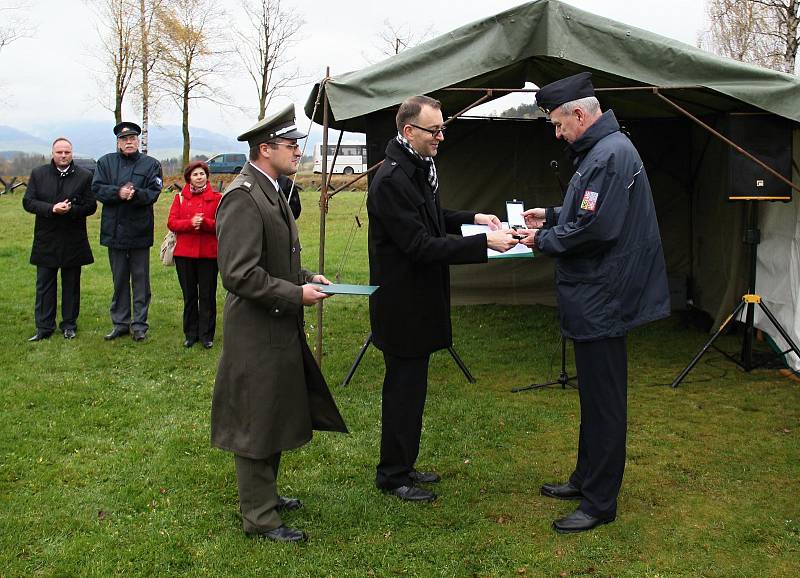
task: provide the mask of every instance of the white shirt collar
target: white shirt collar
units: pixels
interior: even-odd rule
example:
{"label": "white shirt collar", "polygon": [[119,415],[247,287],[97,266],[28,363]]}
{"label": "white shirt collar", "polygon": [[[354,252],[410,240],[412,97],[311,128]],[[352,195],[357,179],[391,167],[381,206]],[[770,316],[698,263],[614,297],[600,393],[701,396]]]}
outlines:
{"label": "white shirt collar", "polygon": [[276,191],[276,192],[280,190],[277,181],[264,171],[258,167],[258,166],[251,162],[249,162],[250,165],[261,173],[268,178],[268,179],[273,185]]}

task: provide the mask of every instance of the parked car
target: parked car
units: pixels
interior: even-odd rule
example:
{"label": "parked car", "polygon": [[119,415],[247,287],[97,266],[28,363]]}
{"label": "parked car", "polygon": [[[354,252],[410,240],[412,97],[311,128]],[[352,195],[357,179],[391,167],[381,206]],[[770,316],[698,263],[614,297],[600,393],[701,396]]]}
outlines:
{"label": "parked car", "polygon": [[223,153],[221,154],[217,154],[206,161],[208,165],[210,173],[227,173],[238,174],[241,170],[247,160],[247,155],[240,153]]}
{"label": "parked car", "polygon": [[73,165],[89,170],[93,175],[96,168],[96,160],[92,158],[88,157],[73,157]]}

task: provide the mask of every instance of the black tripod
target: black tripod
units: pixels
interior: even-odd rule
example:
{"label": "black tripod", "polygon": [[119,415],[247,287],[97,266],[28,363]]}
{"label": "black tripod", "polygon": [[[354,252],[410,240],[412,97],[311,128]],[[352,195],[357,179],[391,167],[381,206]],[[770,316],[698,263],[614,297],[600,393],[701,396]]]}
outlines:
{"label": "black tripod", "polygon": [[540,383],[534,383],[529,385],[511,389],[511,392],[515,393],[534,389],[545,388],[554,385],[560,384],[562,389],[565,389],[568,384],[572,387],[578,387],[570,382],[573,380],[577,379],[577,376],[569,376],[566,369],[566,339],[562,334],[561,341],[561,371],[558,378],[556,380]]}
{"label": "black tripod", "polygon": [[[348,385],[355,373],[357,368],[365,354],[367,349],[372,341],[372,333],[370,332],[358,353],[345,379],[342,384],[343,387]],[[469,383],[476,383],[475,379],[463,361],[451,345],[447,349],[456,364],[465,376]]]}
{"label": "black tripod", "polygon": [[[556,380],[540,383],[535,383],[525,386],[511,389],[511,392],[515,393],[528,390],[548,387],[548,386],[560,384],[563,390],[568,384],[574,387],[578,387],[569,382],[577,378],[577,376],[569,376],[566,369],[566,339],[562,334],[561,341],[561,372]],[[566,192],[566,187],[560,176],[558,162],[552,159],[550,166],[558,183],[563,198]]]}
{"label": "black tripod", "polygon": [[[749,206],[748,227],[745,231],[743,242],[750,247],[750,263],[748,287],[748,292],[721,325],[717,331],[701,349],[687,366],[672,382],[671,387],[676,388],[718,338],[746,307],[744,336],[741,351],[738,358],[718,349],[725,356],[748,372],[753,369],[764,365],[776,357],[783,356],[792,351],[800,360],[800,351],[789,335],[762,300],[760,295],[756,294],[755,286],[756,282],[757,247],[760,242],[760,231],[758,227],[758,202],[751,202]],[[755,330],[753,323],[755,305],[758,305],[783,338],[789,345],[789,349],[769,357],[759,363],[753,363],[753,341]]]}

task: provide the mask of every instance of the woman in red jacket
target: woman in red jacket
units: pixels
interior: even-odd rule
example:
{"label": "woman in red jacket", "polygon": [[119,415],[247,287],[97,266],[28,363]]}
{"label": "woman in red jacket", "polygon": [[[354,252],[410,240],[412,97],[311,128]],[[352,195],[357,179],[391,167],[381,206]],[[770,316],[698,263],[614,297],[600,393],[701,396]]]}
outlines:
{"label": "woman in red jacket", "polygon": [[218,269],[217,262],[217,242],[215,230],[215,214],[222,195],[213,190],[209,182],[209,170],[207,164],[201,161],[190,162],[184,172],[186,184],[173,201],[168,218],[168,228],[176,234],[177,240],[174,252],[175,265],[184,300],[183,325],[185,337],[184,346],[188,348],[200,341],[205,348],[212,348],[216,323],[216,293]]}

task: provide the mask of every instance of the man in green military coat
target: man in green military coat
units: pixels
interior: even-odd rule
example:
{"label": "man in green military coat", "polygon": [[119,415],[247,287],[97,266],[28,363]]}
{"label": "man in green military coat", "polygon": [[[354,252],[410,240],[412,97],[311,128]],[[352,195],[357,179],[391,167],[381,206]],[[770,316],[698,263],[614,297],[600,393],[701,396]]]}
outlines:
{"label": "man in green military coat", "polygon": [[348,431],[308,346],[303,327],[303,306],[312,306],[328,296],[318,287],[330,281],[301,268],[299,238],[293,214],[278,186],[278,176],[295,174],[301,154],[296,141],[307,136],[296,129],[293,104],[278,114],[265,119],[237,138],[250,146],[250,160],[225,191],[217,212],[218,262],[223,286],[228,290],[223,316],[224,338],[212,401],[211,438],[214,446],[234,453],[241,513],[245,534],[277,541],[305,541],[306,532],[283,525],[279,511],[302,507],[300,500],[279,496],[276,483],[281,452],[302,446],[312,438],[312,430]]}

